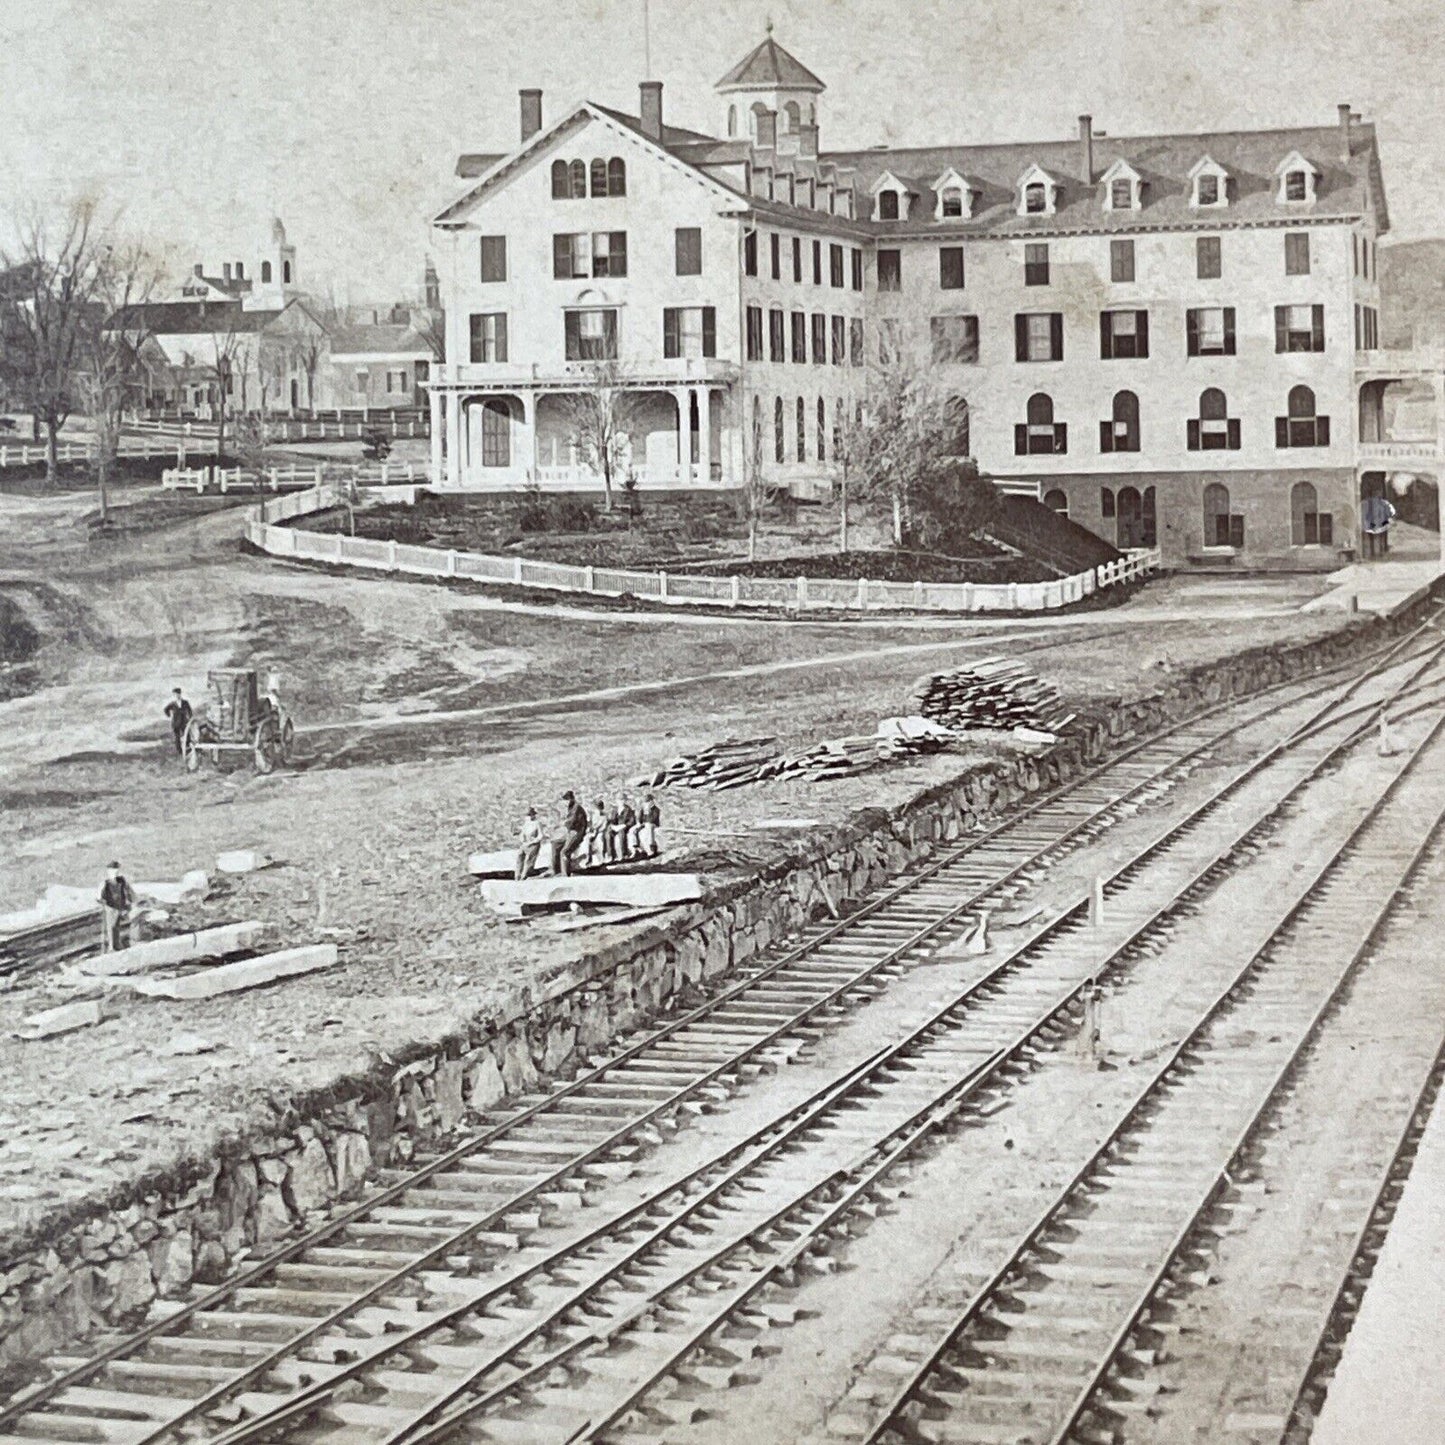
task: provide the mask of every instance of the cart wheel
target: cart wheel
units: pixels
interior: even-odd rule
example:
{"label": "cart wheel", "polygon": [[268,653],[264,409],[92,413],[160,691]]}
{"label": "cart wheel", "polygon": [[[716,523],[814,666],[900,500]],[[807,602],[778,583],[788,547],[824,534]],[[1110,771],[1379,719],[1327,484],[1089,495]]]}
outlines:
{"label": "cart wheel", "polygon": [[295,729],[292,721],[288,715],[283,722],[280,736],[282,761],[290,763],[293,752]]}
{"label": "cart wheel", "polygon": [[198,719],[192,718],[188,724],[182,738],[182,747],[184,764],[187,771],[193,773],[198,770],[201,762],[201,731]]}
{"label": "cart wheel", "polygon": [[274,719],[268,718],[259,725],[256,732],[254,744],[254,761],[255,771],[259,774],[270,774],[282,758],[282,744],[280,730]]}

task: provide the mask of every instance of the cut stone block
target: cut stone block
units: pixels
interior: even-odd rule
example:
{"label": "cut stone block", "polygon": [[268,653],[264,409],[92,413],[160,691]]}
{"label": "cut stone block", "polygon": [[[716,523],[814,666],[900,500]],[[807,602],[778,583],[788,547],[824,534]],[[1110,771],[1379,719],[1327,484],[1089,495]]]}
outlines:
{"label": "cut stone block", "polygon": [[100,1023],[106,1017],[102,1000],[85,1000],[64,1005],[28,1016],[15,1036],[28,1040],[43,1039]]}
{"label": "cut stone block", "polygon": [[267,924],[257,921],[245,921],[138,943],[128,948],[83,961],[79,965],[80,971],[91,976],[112,977],[131,974],[205,957],[219,957],[252,948],[265,932]]}
{"label": "cut stone block", "polygon": [[173,979],[134,978],[127,981],[130,988],[148,996],[183,1000],[204,999],[260,986],[277,980],[333,967],[340,960],[335,944],[320,944],[290,949],[231,964],[224,964],[196,973]]}

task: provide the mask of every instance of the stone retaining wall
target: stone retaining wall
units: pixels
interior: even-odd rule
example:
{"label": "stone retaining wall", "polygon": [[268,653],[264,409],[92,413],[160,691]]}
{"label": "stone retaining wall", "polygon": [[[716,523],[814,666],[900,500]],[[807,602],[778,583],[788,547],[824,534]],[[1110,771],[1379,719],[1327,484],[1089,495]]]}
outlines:
{"label": "stone retaining wall", "polygon": [[249,1136],[229,1142],[214,1158],[178,1160],[172,1168],[47,1222],[44,1233],[8,1243],[0,1260],[0,1366],[29,1360],[93,1329],[136,1321],[157,1295],[174,1295],[193,1282],[217,1283],[249,1256],[259,1257],[299,1227],[320,1224],[329,1205],[356,1196],[375,1167],[405,1164],[420,1144],[441,1141],[502,1100],[579,1066],[582,1057],[790,936],[812,919],[839,912],[934,849],[998,818],[1030,795],[1069,781],[1117,745],[1232,696],[1315,671],[1378,646],[1411,623],[1409,617],[1358,626],[1320,641],[1288,649],[1259,648],[1223,664],[1170,678],[1155,695],[1118,703],[1081,717],[1048,755],[974,767],[893,810],[863,810],[842,826],[819,832],[767,870],[718,889],[669,924],[586,954],[496,1015],[475,1018],[465,1035],[440,1038],[370,1075],[336,1080],[327,1090],[292,1097],[281,1117],[258,1121]]}

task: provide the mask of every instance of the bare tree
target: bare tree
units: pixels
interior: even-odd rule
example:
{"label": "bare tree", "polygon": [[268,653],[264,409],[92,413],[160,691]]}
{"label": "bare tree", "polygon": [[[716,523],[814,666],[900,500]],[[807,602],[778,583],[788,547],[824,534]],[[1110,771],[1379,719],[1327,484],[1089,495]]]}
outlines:
{"label": "bare tree", "polygon": [[250,335],[241,329],[243,314],[240,307],[229,305],[207,338],[206,348],[201,357],[202,368],[216,395],[216,412],[217,434],[216,445],[217,465],[221,464],[225,451],[226,424],[231,399],[234,395],[242,412],[246,409],[245,391],[250,359]]}
{"label": "bare tree", "polygon": [[90,418],[95,437],[92,462],[102,523],[108,518],[108,489],[117,464],[125,410],[147,375],[144,353],[152,334],[147,305],[161,282],[161,265],[137,242],[117,242],[104,248],[99,262],[95,292],[97,303],[90,311],[88,324],[82,328],[75,368],[76,393]]}
{"label": "bare tree", "polygon": [[76,373],[98,309],[104,307],[100,291],[107,249],[106,226],[99,221],[94,201],[74,202],[54,224],[36,213],[22,225],[18,245],[13,254],[0,253],[0,268],[8,280],[0,299],[0,337],[5,337],[5,364],[10,387],[20,396],[46,434],[46,484],[53,485],[57,477],[59,433],[71,416],[76,400]]}
{"label": "bare tree", "polygon": [[748,409],[743,436],[743,467],[744,497],[747,521],[747,560],[751,563],[757,560],[757,535],[762,512],[767,500],[767,483],[764,460],[764,432],[761,399],[755,394]]}
{"label": "bare tree", "polygon": [[562,399],[566,429],[576,447],[579,459],[603,478],[606,511],[612,511],[614,502],[614,484],[628,465],[630,457],[631,434],[643,418],[638,393],[630,388],[626,375],[616,360],[598,360],[588,364],[581,389],[566,394]]}

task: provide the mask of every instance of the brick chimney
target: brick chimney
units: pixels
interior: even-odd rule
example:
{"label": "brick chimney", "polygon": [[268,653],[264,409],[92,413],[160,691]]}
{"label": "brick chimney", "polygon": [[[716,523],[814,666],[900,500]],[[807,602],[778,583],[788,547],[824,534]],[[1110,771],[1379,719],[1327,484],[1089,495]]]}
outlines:
{"label": "brick chimney", "polygon": [[542,129],[542,90],[533,88],[524,88],[519,91],[520,109],[520,141],[525,144]]}
{"label": "brick chimney", "polygon": [[198,278],[203,276],[203,263],[193,263],[193,275]]}
{"label": "brick chimney", "polygon": [[234,272],[235,278],[239,281],[245,279],[244,263],[240,261],[236,261],[234,268]]}
{"label": "brick chimney", "polygon": [[1080,147],[1079,165],[1081,173],[1087,183],[1092,184],[1095,178],[1094,169],[1092,116],[1086,114],[1078,116],[1078,131]]}
{"label": "brick chimney", "polygon": [[777,146],[777,112],[769,110],[757,112],[757,133],[756,144],[759,149],[775,150]]}
{"label": "brick chimney", "polygon": [[1353,115],[1350,104],[1342,103],[1337,106],[1340,132],[1341,160],[1348,162],[1351,155],[1352,125]]}
{"label": "brick chimney", "polygon": [[232,267],[231,263],[223,263],[223,278],[226,282],[230,282],[232,278]]}
{"label": "brick chimney", "polygon": [[661,142],[663,133],[663,82],[648,80],[640,82],[640,120],[643,133],[655,141]]}
{"label": "brick chimney", "polygon": [[805,123],[800,126],[798,136],[798,153],[801,157],[816,158],[818,153],[819,128],[816,123]]}

